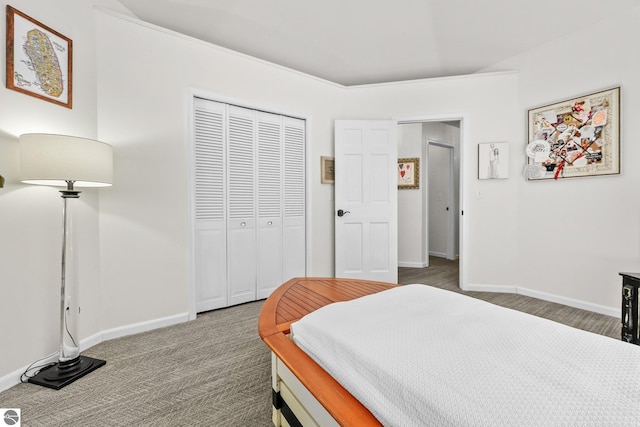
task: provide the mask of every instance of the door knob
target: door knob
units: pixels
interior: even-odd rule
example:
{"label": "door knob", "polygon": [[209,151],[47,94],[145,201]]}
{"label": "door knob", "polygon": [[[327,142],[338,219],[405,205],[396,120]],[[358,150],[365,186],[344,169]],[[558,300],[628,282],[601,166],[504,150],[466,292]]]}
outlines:
{"label": "door knob", "polygon": [[341,209],[340,208],[337,212],[338,217],[341,217],[345,215],[346,214],[350,213],[349,211],[345,211]]}

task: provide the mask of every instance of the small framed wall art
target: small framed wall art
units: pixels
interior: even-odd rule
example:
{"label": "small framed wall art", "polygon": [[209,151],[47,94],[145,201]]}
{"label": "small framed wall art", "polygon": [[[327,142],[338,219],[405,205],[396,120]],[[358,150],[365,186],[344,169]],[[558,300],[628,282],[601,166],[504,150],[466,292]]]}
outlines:
{"label": "small framed wall art", "polygon": [[333,184],[335,181],[335,171],[334,169],[335,165],[335,161],[334,157],[321,156],[321,183],[326,183]]}
{"label": "small framed wall art", "polygon": [[6,11],[7,20],[6,57],[6,84],[7,88],[57,104],[72,109],[72,40],[12,7],[7,4]]}
{"label": "small framed wall art", "polygon": [[398,189],[419,189],[419,158],[402,158],[398,160]]}
{"label": "small framed wall art", "polygon": [[504,179],[508,178],[509,147],[507,142],[492,142],[488,143],[480,143],[478,146],[478,179]]}
{"label": "small framed wall art", "polygon": [[525,174],[529,180],[539,180],[616,174],[620,174],[620,88],[616,87],[549,105],[528,110],[528,140],[527,149],[528,163]]}

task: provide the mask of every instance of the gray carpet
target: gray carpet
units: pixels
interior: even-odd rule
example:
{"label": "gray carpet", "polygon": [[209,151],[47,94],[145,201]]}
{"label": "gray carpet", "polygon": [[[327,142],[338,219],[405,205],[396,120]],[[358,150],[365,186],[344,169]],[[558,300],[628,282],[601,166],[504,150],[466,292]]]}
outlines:
{"label": "gray carpet", "polygon": [[257,320],[263,301],[259,301],[199,315],[195,321],[109,341],[95,346],[83,353],[88,356],[104,359],[108,364],[85,377],[58,391],[31,384],[20,384],[0,394],[0,408],[21,407],[22,426],[271,426],[270,353],[257,334]]}
{"label": "gray carpet", "polygon": [[[0,407],[22,409],[22,426],[227,426],[266,427],[271,425],[270,354],[257,333],[257,321],[263,302],[259,301],[199,315],[195,321],[105,342],[91,348],[83,354],[106,360],[107,365],[59,391],[30,384],[21,384],[0,393]],[[466,294],[608,336],[619,338],[619,319],[519,295],[472,292]],[[458,263],[433,257],[428,269],[399,268],[399,283],[423,283],[457,292]]]}
{"label": "gray carpet", "polygon": [[517,294],[486,292],[463,292],[458,285],[458,261],[435,257],[430,257],[430,266],[426,268],[399,268],[399,284],[422,283],[485,300],[494,304],[503,306],[545,318],[577,328],[618,339],[620,339],[620,319],[596,313]]}

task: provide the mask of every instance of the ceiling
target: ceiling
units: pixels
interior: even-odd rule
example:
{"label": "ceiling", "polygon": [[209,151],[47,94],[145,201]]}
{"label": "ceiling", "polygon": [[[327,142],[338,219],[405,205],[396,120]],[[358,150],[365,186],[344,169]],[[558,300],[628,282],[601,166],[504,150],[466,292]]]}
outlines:
{"label": "ceiling", "polygon": [[[437,77],[472,73],[562,36],[575,34],[575,43],[588,43],[590,37],[608,37],[600,33],[594,23],[638,7],[638,0],[616,0],[612,2],[591,0],[319,0],[119,0],[141,20],[343,85],[352,85]],[[561,50],[571,54],[571,46],[556,46]]]}

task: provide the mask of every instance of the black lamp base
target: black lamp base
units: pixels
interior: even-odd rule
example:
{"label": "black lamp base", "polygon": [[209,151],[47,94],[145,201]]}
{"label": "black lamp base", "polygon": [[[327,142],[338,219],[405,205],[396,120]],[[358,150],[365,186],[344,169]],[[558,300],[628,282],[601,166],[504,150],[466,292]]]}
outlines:
{"label": "black lamp base", "polygon": [[85,356],[79,356],[78,360],[71,361],[65,364],[58,363],[42,370],[36,375],[28,379],[28,382],[50,388],[58,390],[97,369],[106,364],[106,361]]}

